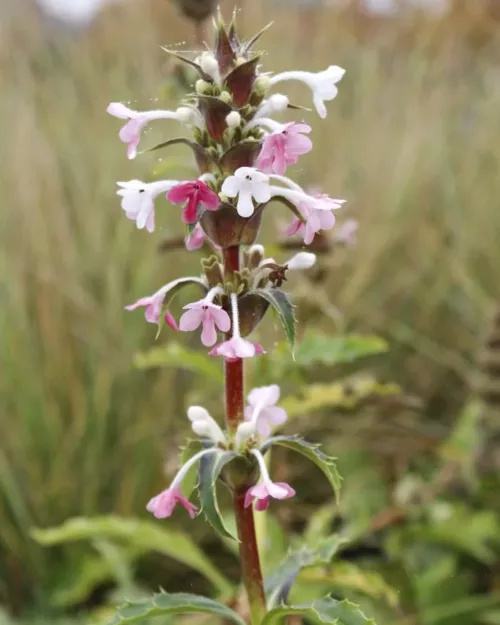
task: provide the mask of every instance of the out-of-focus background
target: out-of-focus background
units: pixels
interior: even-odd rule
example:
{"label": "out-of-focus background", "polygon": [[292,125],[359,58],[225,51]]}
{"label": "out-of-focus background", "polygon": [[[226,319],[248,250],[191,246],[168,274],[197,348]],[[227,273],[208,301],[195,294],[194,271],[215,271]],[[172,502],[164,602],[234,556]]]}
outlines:
{"label": "out-of-focus background", "polygon": [[[330,531],[349,520],[359,534],[326,580],[339,596],[355,597],[385,625],[467,625],[500,623],[500,507],[497,448],[500,346],[500,2],[493,0],[239,0],[237,17],[241,36],[250,36],[272,19],[275,25],[259,40],[267,70],[302,69],[317,71],[335,63],[348,70],[324,123],[311,112],[299,112],[313,127],[314,151],[295,168],[297,181],[349,200],[344,217],[358,220],[357,242],[322,258],[322,270],[289,286],[304,305],[300,319],[333,340],[339,335],[379,336],[388,351],[349,365],[348,358],[303,357],[300,382],[290,382],[285,358],[253,376],[256,382],[282,381],[293,423],[289,426],[324,444],[339,457],[345,481],[340,513],[332,508],[326,488],[303,466],[289,468],[299,496],[278,512],[279,520],[270,530],[275,550],[284,549],[284,537]],[[119,122],[104,113],[109,101],[131,102],[132,108],[175,107],[185,91],[182,73],[159,46],[191,51],[212,35],[180,12],[181,0],[0,0],[0,243],[0,622],[86,622],[98,618],[119,593],[163,586],[170,590],[210,589],[210,581],[222,595],[238,574],[232,549],[211,536],[201,520],[188,526],[182,514],[171,521],[192,549],[191,561],[171,552],[176,538],[165,533],[163,548],[148,548],[150,526],[127,525],[127,519],[146,519],[145,504],[177,466],[177,447],[186,433],[185,407],[195,400],[217,410],[221,387],[216,364],[206,362],[188,337],[162,336],[161,367],[146,367],[136,356],[153,346],[154,330],[140,314],[124,314],[123,306],[180,274],[199,270],[199,254],[161,250],[165,240],[183,235],[179,220],[160,215],[160,229],[152,236],[138,230],[121,214],[114,181],[156,175],[188,176],[192,165],[183,150],[128,161],[117,137]],[[101,518],[100,528],[73,527],[57,538],[33,534],[34,529],[54,527],[75,516]],[[263,238],[272,243],[286,215],[277,211],[265,219]],[[143,140],[150,145],[181,131],[160,123]],[[309,106],[308,93],[286,86],[294,103]],[[228,20],[235,3],[221,2]],[[263,330],[273,342],[272,321]]]}

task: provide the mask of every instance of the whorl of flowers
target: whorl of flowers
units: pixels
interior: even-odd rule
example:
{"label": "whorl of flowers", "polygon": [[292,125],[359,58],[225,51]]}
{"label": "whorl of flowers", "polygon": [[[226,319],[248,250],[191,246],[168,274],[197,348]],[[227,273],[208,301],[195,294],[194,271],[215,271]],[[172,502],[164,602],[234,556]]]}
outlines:
{"label": "whorl of flowers", "polygon": [[[276,201],[284,204],[293,214],[287,234],[300,234],[309,245],[317,233],[334,227],[334,213],[345,201],[322,194],[310,194],[286,175],[286,171],[311,150],[310,126],[303,122],[281,122],[279,116],[290,107],[288,96],[275,91],[276,85],[289,80],[301,81],[310,92],[315,109],[322,119],[326,116],[325,104],[337,95],[337,85],[345,71],[334,64],[319,72],[290,71],[279,74],[261,71],[261,55],[251,52],[262,31],[247,42],[240,41],[233,22],[228,30],[220,19],[216,22],[216,41],[212,51],[204,51],[193,61],[167,51],[196,69],[198,76],[193,91],[178,108],[170,110],[135,111],[119,103],[109,104],[108,113],[125,121],[119,136],[126,145],[129,159],[136,158],[143,130],[151,123],[170,124],[173,130],[183,126],[191,135],[169,140],[163,145],[184,144],[192,150],[198,169],[198,176],[190,180],[131,181],[118,183],[122,209],[138,228],[153,232],[156,224],[156,206],[162,203],[160,220],[177,216],[187,227],[186,248],[190,250],[212,245],[213,253],[202,261],[202,275],[176,279],[126,308],[145,307],[146,321],[184,332],[199,332],[202,344],[210,348],[209,355],[223,357],[229,365],[265,353],[265,347],[249,338],[271,306],[278,315],[292,348],[295,338],[295,323],[293,307],[287,294],[281,288],[290,271],[310,268],[315,262],[314,254],[302,251],[283,263],[267,257],[264,248],[256,243],[263,215]],[[272,431],[286,421],[286,412],[278,406],[280,390],[275,384],[250,391],[246,406],[236,421],[228,418],[224,431],[203,407],[193,406],[187,411],[193,430],[203,441],[203,445],[180,470],[169,488],[149,502],[147,509],[159,518],[169,517],[178,502],[194,517],[196,509],[181,492],[180,487],[191,466],[199,461],[205,468],[210,459],[230,451],[245,458],[248,472],[239,470],[227,476],[224,483],[234,490],[245,494],[245,505],[263,511],[272,499],[290,498],[296,493],[288,484],[271,481],[263,455],[273,442]],[[175,320],[168,309],[173,297],[186,286],[195,286],[200,293],[195,301],[186,304],[180,320]],[[231,252],[236,260],[231,267],[227,261]]]}

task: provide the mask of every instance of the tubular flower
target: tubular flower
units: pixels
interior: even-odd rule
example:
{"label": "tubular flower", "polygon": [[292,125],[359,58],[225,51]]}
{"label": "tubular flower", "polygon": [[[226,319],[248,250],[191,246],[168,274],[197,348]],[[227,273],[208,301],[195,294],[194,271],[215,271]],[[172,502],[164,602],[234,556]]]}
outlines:
{"label": "tubular flower", "polygon": [[196,517],[197,508],[186,498],[182,494],[180,488],[182,481],[189,471],[192,466],[197,463],[200,458],[206,455],[220,452],[217,448],[212,448],[203,450],[196,454],[182,466],[172,482],[169,488],[152,498],[145,508],[160,520],[171,516],[177,503],[180,503],[187,511],[191,518]]}
{"label": "tubular flower", "polygon": [[345,73],[345,70],[335,65],[331,65],[326,70],[315,73],[303,71],[289,71],[278,74],[270,78],[270,84],[273,85],[286,80],[297,80],[303,82],[311,89],[313,96],[313,102],[318,113],[321,118],[326,118],[327,112],[324,102],[332,100],[336,97],[338,91],[336,84],[341,80]]}
{"label": "tubular flower", "polygon": [[231,326],[231,321],[227,312],[222,309],[222,307],[213,303],[213,299],[224,291],[221,287],[216,287],[209,292],[205,298],[196,302],[189,304],[184,307],[186,311],[182,316],[179,323],[179,329],[182,331],[191,331],[196,329],[202,324],[201,342],[206,346],[211,346],[215,344],[217,339],[217,328],[222,332],[228,332]]}
{"label": "tubular flower", "polygon": [[220,427],[207,411],[207,410],[200,406],[190,406],[187,412],[188,417],[191,422],[193,431],[200,436],[208,438],[215,444],[227,442],[226,438]]}
{"label": "tubular flower", "polygon": [[226,178],[222,186],[221,190],[223,194],[230,198],[238,198],[236,209],[238,213],[241,217],[249,217],[253,214],[255,209],[253,199],[258,204],[268,202],[271,197],[271,193],[269,183],[269,177],[265,174],[252,167],[240,167],[234,174]]}
{"label": "tubular flower", "polygon": [[265,438],[269,437],[272,427],[281,425],[285,423],[287,418],[286,410],[276,405],[279,400],[280,394],[280,389],[278,385],[274,384],[273,385],[256,388],[251,391],[248,396],[248,406],[245,407],[244,414],[246,421],[251,423],[255,431],[260,435]]}
{"label": "tubular flower", "polygon": [[255,500],[255,509],[258,511],[266,510],[270,502],[270,498],[281,499],[292,498],[295,494],[295,490],[286,483],[282,482],[278,482],[274,483],[270,478],[263,456],[258,450],[254,449],[251,452],[257,459],[261,473],[261,482],[249,488],[246,494],[244,503],[245,507],[249,507]]}
{"label": "tubular flower", "polygon": [[173,204],[186,204],[183,210],[182,217],[184,223],[189,224],[196,223],[198,219],[198,206],[212,211],[218,209],[220,205],[220,200],[218,196],[206,183],[201,180],[194,181],[182,182],[175,186],[171,187],[167,194],[167,199]]}
{"label": "tubular flower", "polygon": [[108,113],[115,117],[129,120],[121,129],[119,133],[119,137],[127,146],[127,154],[129,159],[134,159],[137,154],[137,149],[141,136],[143,130],[151,121],[159,119],[172,119],[183,122],[187,119],[185,111],[185,107],[178,111],[160,110],[155,110],[143,112],[139,112],[131,109],[121,103],[116,102],[109,104],[107,110]]}
{"label": "tubular flower", "polygon": [[259,354],[265,353],[261,345],[249,341],[241,337],[239,325],[238,299],[236,294],[231,293],[232,319],[232,338],[217,345],[208,353],[212,356],[223,356],[227,361],[232,362],[240,359],[253,357]]}
{"label": "tubular flower", "polygon": [[166,180],[149,183],[145,183],[139,180],[133,180],[126,182],[116,182],[120,188],[116,193],[122,197],[121,205],[128,219],[135,221],[138,229],[146,228],[151,234],[155,229],[155,199],[161,194],[165,192],[178,183],[177,181]]}
{"label": "tubular flower", "polygon": [[[289,165],[296,164],[299,156],[308,153],[312,148],[312,141],[301,133],[310,133],[311,127],[306,124],[293,122],[286,124],[277,124],[273,123],[268,125],[274,130],[270,134],[265,137],[262,148],[257,161],[257,167],[263,172],[267,174],[273,173],[283,175]],[[260,120],[263,126],[264,120]],[[266,120],[270,122],[273,120]]]}

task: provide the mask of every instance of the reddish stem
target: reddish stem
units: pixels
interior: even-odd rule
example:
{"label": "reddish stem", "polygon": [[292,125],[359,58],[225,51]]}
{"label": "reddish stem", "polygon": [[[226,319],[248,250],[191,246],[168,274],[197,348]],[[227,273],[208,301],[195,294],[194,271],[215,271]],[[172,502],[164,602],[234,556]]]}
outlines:
{"label": "reddish stem", "polygon": [[[266,611],[265,597],[252,507],[244,508],[245,491],[234,493],[234,508],[239,540],[239,544],[242,578],[247,592],[250,609],[252,624],[259,625]],[[227,427],[231,432],[235,432],[239,423],[243,422],[244,394],[244,380],[243,359],[232,362],[225,361],[225,402]],[[240,254],[239,245],[223,249],[224,273],[226,278],[240,269]]]}

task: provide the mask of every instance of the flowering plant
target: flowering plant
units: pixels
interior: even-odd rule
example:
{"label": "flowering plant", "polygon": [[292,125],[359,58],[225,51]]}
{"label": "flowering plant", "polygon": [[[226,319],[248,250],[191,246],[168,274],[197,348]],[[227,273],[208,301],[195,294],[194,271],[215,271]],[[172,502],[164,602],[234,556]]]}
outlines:
{"label": "flowering plant", "polygon": [[[275,430],[285,423],[288,415],[279,404],[280,390],[275,383],[244,392],[244,361],[266,353],[263,346],[249,338],[271,308],[277,315],[293,352],[296,334],[293,304],[282,286],[290,271],[305,270],[315,265],[315,254],[301,251],[282,264],[266,256],[263,246],[256,243],[264,210],[273,201],[283,202],[294,215],[287,234],[301,234],[305,244],[311,243],[317,233],[335,226],[334,212],[345,202],[320,193],[312,195],[286,176],[286,169],[313,148],[306,123],[280,123],[272,117],[291,107],[287,96],[272,91],[277,83],[298,79],[310,89],[315,108],[322,119],[326,116],[325,102],[333,99],[345,70],[333,65],[321,72],[291,71],[275,75],[260,71],[260,56],[252,53],[253,46],[265,29],[247,42],[240,41],[233,21],[228,30],[219,16],[215,24],[215,47],[202,53],[194,61],[169,52],[194,67],[199,74],[194,93],[176,110],[137,112],[119,103],[110,104],[107,112],[126,121],[119,133],[131,160],[136,157],[143,129],[151,122],[162,119],[176,121],[191,130],[191,138],[172,139],[154,149],[180,143],[192,148],[200,174],[195,180],[164,180],[147,183],[137,180],[118,183],[123,211],[141,229],[155,231],[155,203],[163,194],[172,205],[182,206],[181,218],[187,229],[185,244],[188,251],[208,244],[215,252],[202,261],[203,275],[178,278],[126,308],[130,311],[143,306],[147,322],[157,324],[159,332],[166,322],[173,331],[190,332],[201,329],[201,343],[210,348],[209,356],[223,358],[225,373],[225,422],[224,427],[201,406],[190,406],[187,415],[197,439],[187,446],[183,464],[168,488],[151,499],[146,509],[159,519],[170,517],[178,503],[193,519],[199,510],[190,500],[192,488],[185,485],[192,468],[198,466],[198,493],[204,518],[223,536],[238,541],[242,574],[252,624],[273,624],[292,614],[317,621],[342,624],[369,622],[354,604],[325,597],[308,604],[286,605],[288,592],[296,574],[297,562],[269,580],[263,580],[253,514],[263,512],[272,501],[295,497],[294,487],[271,479],[264,455],[274,446],[282,446],[306,457],[324,472],[337,497],[341,481],[332,458],[321,452],[317,446],[295,436],[275,435]],[[158,614],[204,612],[241,624],[243,617],[222,603],[198,595],[161,593],[145,603],[125,605],[118,613],[115,622],[130,622]],[[216,484],[220,482],[231,491],[238,535],[233,535],[226,525],[217,502]],[[201,298],[184,306],[185,311],[177,322],[169,310],[173,298],[187,286],[197,287]]]}

